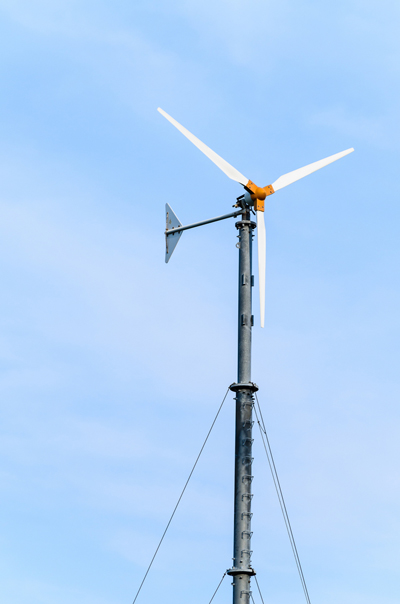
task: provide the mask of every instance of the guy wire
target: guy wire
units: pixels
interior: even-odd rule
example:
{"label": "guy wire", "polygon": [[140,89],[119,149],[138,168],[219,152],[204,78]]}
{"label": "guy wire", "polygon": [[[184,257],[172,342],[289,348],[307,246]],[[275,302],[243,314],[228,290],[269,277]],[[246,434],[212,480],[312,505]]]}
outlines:
{"label": "guy wire", "polygon": [[226,570],[222,577],[216,589],[209,602],[209,604],[211,604],[211,603],[219,589],[227,573]]}
{"label": "guy wire", "polygon": [[256,582],[257,586],[260,596],[262,603],[263,604],[264,604],[264,601],[261,591],[257,578],[256,574],[255,576],[254,574],[254,578]]}
{"label": "guy wire", "polygon": [[189,475],[169,520],[150,562],[140,585],[135,596],[132,604],[135,604],[136,601],[153,563],[170,525],[173,518],[181,500],[190,480],[198,462],[209,437],[218,417],[229,391],[229,387],[222,401],[214,419],[205,439],[198,455]]}
{"label": "guy wire", "polygon": [[296,564],[306,600],[308,604],[311,604],[310,599],[301,564],[296,545],[288,514],[279,479],[274,460],[268,437],[262,413],[257,394],[255,395],[261,420],[259,419],[256,406],[254,407],[256,416],[262,439],[263,444],[267,457],[272,476],[286,527],[291,545]]}

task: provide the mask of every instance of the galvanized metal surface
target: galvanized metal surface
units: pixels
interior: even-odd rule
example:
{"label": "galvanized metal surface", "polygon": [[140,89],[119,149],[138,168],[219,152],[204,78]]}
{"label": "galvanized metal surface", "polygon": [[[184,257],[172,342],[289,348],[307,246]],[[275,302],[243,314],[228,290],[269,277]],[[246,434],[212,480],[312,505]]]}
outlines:
{"label": "galvanized metal surface", "polygon": [[243,210],[237,210],[237,211],[224,215],[198,222],[183,226],[180,223],[178,226],[169,228],[166,229],[165,234],[168,235],[194,228],[208,224],[218,221],[233,217],[236,217],[241,214]]}
{"label": "galvanized metal surface", "polygon": [[251,524],[252,514],[251,510],[252,494],[252,459],[253,397],[253,393],[258,387],[251,383],[251,354],[252,302],[252,247],[253,231],[256,226],[250,219],[250,212],[243,212],[242,220],[235,224],[239,231],[238,320],[238,355],[237,384],[233,384],[231,388],[236,394],[235,456],[234,542],[233,547],[233,566],[227,573],[233,577],[233,604],[249,604],[251,596],[250,579],[256,572],[252,569],[251,556]]}
{"label": "galvanized metal surface", "polygon": [[238,297],[238,350],[237,383],[231,385],[230,389],[236,394],[235,449],[234,529],[233,558],[233,567],[226,572],[233,577],[233,604],[250,604],[251,593],[250,580],[255,574],[251,561],[251,524],[252,514],[251,510],[252,494],[252,440],[254,393],[259,388],[251,382],[251,332],[253,323],[252,308],[252,288],[254,284],[254,277],[252,273],[252,250],[253,232],[257,224],[250,220],[250,206],[244,202],[241,209],[229,214],[184,226],[180,222],[170,206],[166,203],[166,263],[171,256],[181,235],[182,231],[243,214],[242,218],[236,225],[239,241],[237,245],[239,252]]}
{"label": "galvanized metal surface", "polygon": [[177,231],[169,232],[174,228],[182,226],[181,223],[172,209],[167,203],[166,206],[166,232],[165,230],[166,250],[165,261],[167,264],[181,236],[181,232]]}

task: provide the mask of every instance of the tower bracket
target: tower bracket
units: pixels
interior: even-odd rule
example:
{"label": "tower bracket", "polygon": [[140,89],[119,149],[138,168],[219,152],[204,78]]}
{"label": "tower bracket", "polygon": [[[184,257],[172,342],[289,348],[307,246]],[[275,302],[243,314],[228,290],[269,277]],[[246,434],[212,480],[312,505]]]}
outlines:
{"label": "tower bracket", "polygon": [[240,568],[234,567],[232,568],[227,570],[227,575],[231,576],[242,575],[256,576],[256,571],[252,568]]}
{"label": "tower bracket", "polygon": [[248,390],[252,392],[257,392],[259,389],[257,385],[254,383],[250,382],[248,383],[234,383],[229,386],[229,389],[234,392],[237,392],[243,390]]}
{"label": "tower bracket", "polygon": [[246,225],[251,227],[251,229],[255,229],[257,226],[256,222],[249,220],[242,220],[235,223],[236,228],[239,229]]}

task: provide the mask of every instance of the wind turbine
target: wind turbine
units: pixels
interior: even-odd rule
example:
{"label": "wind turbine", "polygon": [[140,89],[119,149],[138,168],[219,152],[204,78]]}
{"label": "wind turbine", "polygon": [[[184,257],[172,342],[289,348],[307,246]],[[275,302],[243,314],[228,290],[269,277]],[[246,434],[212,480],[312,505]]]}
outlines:
{"label": "wind turbine", "polygon": [[[257,226],[258,236],[258,259],[261,326],[264,327],[265,305],[265,284],[266,242],[264,212],[264,204],[266,197],[352,152],[352,148],[310,164],[281,176],[270,185],[259,187],[218,155],[159,107],[158,111],[229,177],[244,187],[245,193],[237,198],[236,211],[225,215],[184,226],[180,222],[170,206],[166,203],[166,252],[165,261],[168,262],[183,231],[217,221],[241,215],[241,219],[235,225],[239,232],[238,343],[238,358],[237,381],[229,387],[236,395],[235,452],[234,541],[233,566],[225,572],[233,578],[233,604],[250,604],[251,593],[250,586],[251,577],[256,574],[251,562],[251,514],[252,452],[252,438],[254,394],[259,388],[251,380],[251,329],[254,323],[252,312],[252,287],[254,283],[251,267],[253,231]],[[257,224],[251,220],[251,214],[255,210]]]}
{"label": "wind turbine", "polygon": [[[230,178],[243,186],[245,190],[244,201],[250,208],[254,207],[257,223],[259,288],[260,304],[260,319],[261,327],[264,327],[265,319],[265,279],[266,257],[266,236],[264,214],[264,204],[266,197],[343,157],[354,151],[353,147],[285,174],[281,176],[271,184],[263,187],[259,187],[221,157],[164,111],[158,107],[159,112]],[[176,239],[172,248],[166,256],[167,263],[177,243]],[[170,226],[182,227],[175,215],[174,225],[171,221]],[[188,227],[200,226],[209,222],[205,221]],[[226,215],[226,218],[233,216],[233,215]],[[224,218],[219,216],[219,220]]]}

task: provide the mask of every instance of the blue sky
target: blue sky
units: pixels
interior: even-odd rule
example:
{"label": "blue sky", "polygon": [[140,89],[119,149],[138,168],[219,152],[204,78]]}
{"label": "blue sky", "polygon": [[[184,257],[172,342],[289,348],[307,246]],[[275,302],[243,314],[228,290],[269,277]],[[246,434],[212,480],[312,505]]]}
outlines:
{"label": "blue sky", "polygon": [[[400,594],[399,343],[400,263],[398,173],[400,131],[398,114],[400,55],[398,1],[185,1],[165,2],[0,0],[0,183],[0,350],[1,600],[13,604],[109,604],[130,603],[228,384],[235,380],[237,251],[233,220],[184,233],[169,265],[164,264],[164,204],[169,203],[184,224],[228,212],[241,191],[155,111],[159,105],[261,187],[284,173],[354,145],[355,153],[267,199],[267,292],[266,329],[254,328],[253,378],[257,384],[312,603],[393,604]],[[137,603],[189,601],[207,603],[232,557],[233,401],[229,396],[214,432]],[[260,442],[256,434],[254,472],[253,560],[266,603],[289,604],[304,600]],[[218,604],[231,598],[230,582],[226,579],[214,602]]]}

